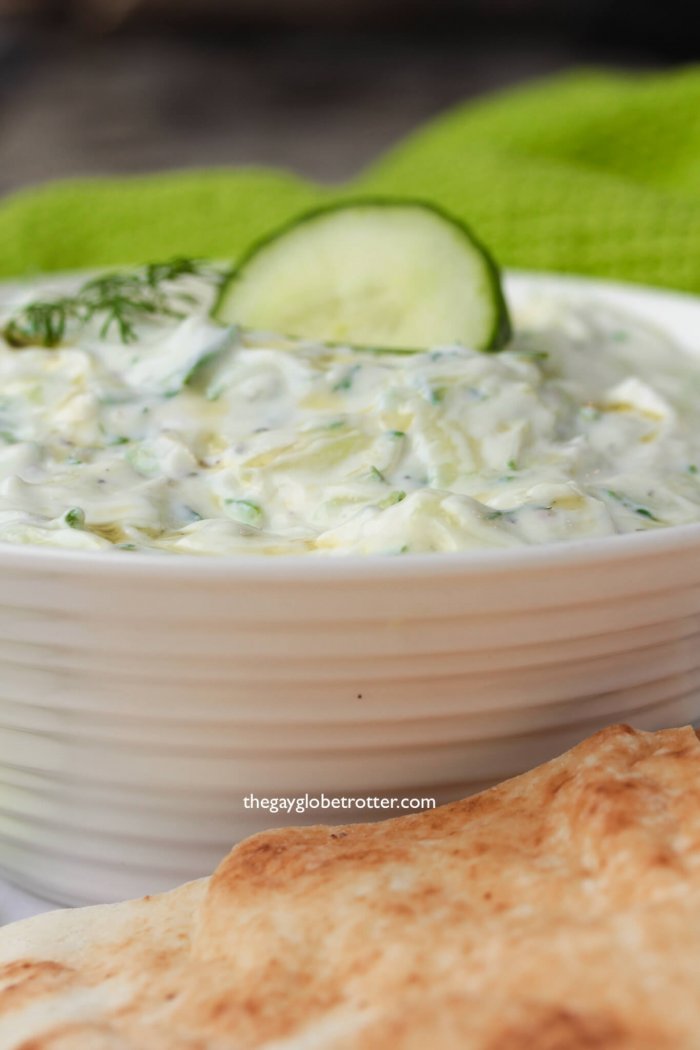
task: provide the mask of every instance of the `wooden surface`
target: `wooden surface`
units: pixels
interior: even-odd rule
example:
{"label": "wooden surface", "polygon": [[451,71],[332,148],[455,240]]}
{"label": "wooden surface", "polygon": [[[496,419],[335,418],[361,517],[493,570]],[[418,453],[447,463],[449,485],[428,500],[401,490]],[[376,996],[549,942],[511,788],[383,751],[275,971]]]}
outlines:
{"label": "wooden surface", "polygon": [[173,167],[234,164],[278,164],[323,180],[336,181],[348,177],[421,122],[462,99],[595,58],[604,61],[617,56],[592,56],[557,40],[492,38],[421,39],[415,35],[294,32],[217,37],[131,33],[96,38],[57,31],[33,33],[17,22],[0,22],[0,193],[57,177],[112,172],[137,172]]}

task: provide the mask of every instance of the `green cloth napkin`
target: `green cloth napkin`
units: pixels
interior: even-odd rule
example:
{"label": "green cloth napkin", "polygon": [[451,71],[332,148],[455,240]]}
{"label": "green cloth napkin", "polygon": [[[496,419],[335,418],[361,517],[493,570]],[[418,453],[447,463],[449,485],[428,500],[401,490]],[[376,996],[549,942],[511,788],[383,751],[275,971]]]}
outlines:
{"label": "green cloth napkin", "polygon": [[418,197],[436,201],[467,220],[505,266],[598,275],[700,292],[700,67],[668,74],[622,75],[582,72],[540,82],[460,107],[421,129],[344,187],[322,187],[283,172],[254,169],[190,171],[129,178],[76,180],[23,191],[0,203],[0,276],[153,260],[183,254],[232,259],[254,240],[288,218],[321,200],[365,194]]}

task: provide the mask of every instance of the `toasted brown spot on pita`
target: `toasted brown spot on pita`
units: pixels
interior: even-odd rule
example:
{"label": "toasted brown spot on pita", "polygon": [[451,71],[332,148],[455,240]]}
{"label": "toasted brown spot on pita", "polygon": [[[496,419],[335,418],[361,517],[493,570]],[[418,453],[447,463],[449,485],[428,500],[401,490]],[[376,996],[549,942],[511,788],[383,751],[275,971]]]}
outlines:
{"label": "toasted brown spot on pita", "polygon": [[23,1002],[31,1002],[39,995],[51,992],[70,981],[74,973],[73,969],[52,961],[35,961],[28,959],[21,959],[4,966],[0,966],[0,1016],[7,1012],[19,1009]]}
{"label": "toasted brown spot on pita", "polygon": [[496,1032],[484,1050],[651,1050],[655,1047],[660,1049],[662,1045],[654,1041],[653,1033],[642,1034],[641,1041],[639,1031],[633,1032],[624,1028],[617,1018],[594,1013],[586,1015],[560,1006],[543,1007],[533,1004],[527,1012],[529,1016],[520,1022]]}

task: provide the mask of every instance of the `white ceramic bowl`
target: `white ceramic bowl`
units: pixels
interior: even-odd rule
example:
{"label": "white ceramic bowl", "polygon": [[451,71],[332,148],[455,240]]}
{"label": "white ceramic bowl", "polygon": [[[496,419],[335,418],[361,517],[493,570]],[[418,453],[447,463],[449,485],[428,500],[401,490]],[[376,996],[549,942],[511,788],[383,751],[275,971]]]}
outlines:
{"label": "white ceramic bowl", "polygon": [[[322,559],[206,558],[78,553],[0,545],[0,869],[8,878],[60,902],[83,903],[152,892],[210,871],[234,840],[286,818],[244,808],[244,795],[356,794],[427,795],[445,801],[545,760],[606,723],[624,720],[648,730],[700,719],[700,524],[585,542],[453,555]],[[700,299],[572,279],[517,276],[508,280],[512,296],[536,286],[598,294],[665,326],[693,353],[700,342]],[[287,821],[328,819],[328,813],[311,812]]]}

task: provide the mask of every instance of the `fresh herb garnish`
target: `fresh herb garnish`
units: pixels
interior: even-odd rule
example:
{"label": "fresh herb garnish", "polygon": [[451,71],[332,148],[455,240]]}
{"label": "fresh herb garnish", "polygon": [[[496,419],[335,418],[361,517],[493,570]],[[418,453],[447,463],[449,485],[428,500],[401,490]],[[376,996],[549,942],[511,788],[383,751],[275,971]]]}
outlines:
{"label": "fresh herb garnish", "polygon": [[528,358],[533,361],[544,361],[549,359],[549,352],[535,349],[522,349],[520,352],[520,356]]}
{"label": "fresh herb garnish", "polygon": [[122,343],[130,343],[136,340],[136,323],[149,318],[183,318],[183,308],[194,303],[193,296],[182,290],[163,287],[187,276],[203,277],[218,283],[225,277],[222,272],[197,259],[177,258],[165,263],[151,263],[137,270],[110,273],[90,279],[74,295],[35,301],[20,309],[5,326],[3,334],[9,345],[18,348],[32,346],[54,348],[62,343],[71,327],[83,328],[96,318],[100,323],[100,335],[105,338],[114,327]]}
{"label": "fresh herb garnish", "polygon": [[647,508],[638,504],[628,497],[614,490],[608,489],[606,494],[610,497],[623,504],[629,510],[654,522],[661,523],[661,520]]}
{"label": "fresh herb garnish", "polygon": [[343,377],[333,385],[332,389],[334,392],[338,392],[348,390],[352,387],[354,379],[360,368],[360,364],[355,364],[347,370]]}
{"label": "fresh herb garnish", "polygon": [[399,490],[394,491],[388,496],[376,505],[381,509],[386,509],[402,501],[406,498],[406,492]]}
{"label": "fresh herb garnish", "polygon": [[79,529],[83,527],[85,523],[85,516],[84,512],[81,508],[75,507],[70,509],[65,513],[64,520],[67,525],[72,528]]}

